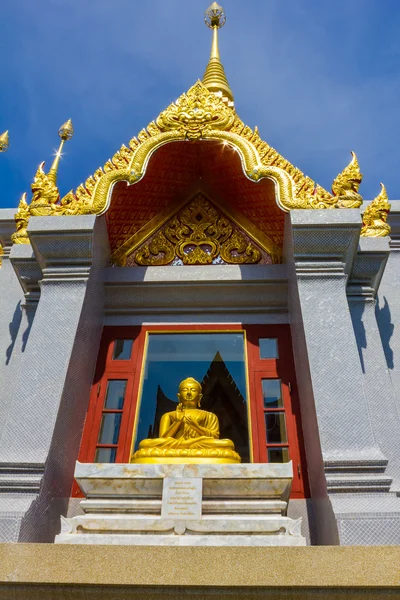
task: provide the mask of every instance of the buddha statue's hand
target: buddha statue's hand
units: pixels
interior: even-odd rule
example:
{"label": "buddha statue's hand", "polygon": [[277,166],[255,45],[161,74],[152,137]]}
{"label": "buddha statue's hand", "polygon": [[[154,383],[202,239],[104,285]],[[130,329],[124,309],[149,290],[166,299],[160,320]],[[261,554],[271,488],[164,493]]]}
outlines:
{"label": "buddha statue's hand", "polygon": [[195,419],[193,419],[190,415],[186,415],[184,419],[186,424],[197,433],[204,436],[210,436],[210,434],[207,429],[199,425]]}
{"label": "buddha statue's hand", "polygon": [[177,405],[176,414],[176,420],[178,421],[182,421],[185,419],[185,415],[182,403],[180,403]]}

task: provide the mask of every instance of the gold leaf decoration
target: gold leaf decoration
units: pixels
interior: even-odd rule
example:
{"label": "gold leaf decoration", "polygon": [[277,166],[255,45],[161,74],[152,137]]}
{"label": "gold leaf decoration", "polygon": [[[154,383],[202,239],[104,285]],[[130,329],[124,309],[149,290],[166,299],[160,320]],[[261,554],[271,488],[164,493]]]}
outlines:
{"label": "gold leaf decoration", "polygon": [[332,186],[332,190],[335,195],[336,201],[339,208],[356,208],[360,207],[363,201],[362,196],[357,192],[362,181],[363,176],[360,170],[359,164],[355,153],[351,152],[352,156],[352,160],[338,176],[334,179]]}
{"label": "gold leaf decoration", "polygon": [[235,119],[235,112],[223,102],[222,98],[210,92],[201,82],[197,82],[187,93],[182,95],[179,99],[160,114],[156,121],[157,126],[161,132],[174,130],[179,132],[184,135],[187,139],[192,140],[200,139],[207,130],[229,130],[232,126]]}
{"label": "gold leaf decoration", "polygon": [[17,212],[14,217],[15,219],[17,231],[12,234],[11,239],[13,243],[18,244],[29,244],[30,242],[27,232],[27,228],[30,214],[28,205],[26,199],[27,194],[25,192],[21,198],[18,207]]}
{"label": "gold leaf decoration", "polygon": [[234,228],[228,219],[221,213],[203,196],[200,194],[165,224],[162,230],[158,231],[149,243],[142,245],[134,254],[134,260],[136,264],[143,266],[165,265],[170,264],[176,259],[183,265],[205,265],[217,262],[224,262],[230,264],[254,264],[260,262],[262,255],[259,249],[238,230]]}
{"label": "gold leaf decoration", "polygon": [[361,236],[370,237],[384,237],[389,235],[391,230],[390,226],[387,222],[387,217],[391,207],[390,203],[388,201],[388,197],[385,186],[381,183],[381,192],[371,203],[366,209],[363,215],[363,226],[361,230]]}

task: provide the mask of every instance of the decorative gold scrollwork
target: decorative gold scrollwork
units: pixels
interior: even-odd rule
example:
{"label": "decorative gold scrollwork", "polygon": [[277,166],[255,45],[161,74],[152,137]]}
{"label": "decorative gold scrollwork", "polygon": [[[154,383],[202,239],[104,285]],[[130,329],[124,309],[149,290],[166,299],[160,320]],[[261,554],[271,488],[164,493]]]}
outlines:
{"label": "decorative gold scrollwork", "polygon": [[168,265],[176,259],[187,265],[203,265],[212,264],[218,257],[224,262],[230,264],[253,264],[259,262],[262,256],[260,250],[245,237],[239,230],[235,229],[228,219],[200,194],[187,205],[176,215],[166,223],[163,229],[157,232],[150,242],[141,246],[134,255],[135,263],[143,266]]}
{"label": "decorative gold scrollwork", "polygon": [[223,102],[222,98],[212,93],[199,81],[188,92],[180,97],[175,104],[171,104],[167,109],[160,114],[156,121],[157,126],[161,132],[172,131],[178,131],[184,135],[188,140],[197,140],[204,136],[202,134],[212,130],[229,130],[232,126],[235,119],[235,112]]}

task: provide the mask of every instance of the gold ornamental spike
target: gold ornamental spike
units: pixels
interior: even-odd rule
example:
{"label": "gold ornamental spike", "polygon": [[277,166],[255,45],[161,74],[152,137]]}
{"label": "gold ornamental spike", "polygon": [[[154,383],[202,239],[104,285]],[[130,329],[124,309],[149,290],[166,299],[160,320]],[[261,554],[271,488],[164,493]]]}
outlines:
{"label": "gold ornamental spike", "polygon": [[9,137],[8,130],[1,134],[0,137],[0,152],[5,152],[8,150],[9,146]]}
{"label": "gold ornamental spike", "polygon": [[213,30],[213,37],[210,58],[204,74],[202,82],[211,92],[220,92],[232,102],[234,101],[233,94],[225,74],[224,68],[221,62],[220,57],[218,43],[218,31],[226,22],[226,16],[222,7],[214,1],[205,12],[205,22],[208,27]]}
{"label": "gold ornamental spike", "polygon": [[69,140],[74,136],[74,131],[71,118],[63,124],[60,128],[58,132],[59,137],[61,138],[61,142],[52,165],[48,173],[48,179],[56,185],[57,181],[57,176],[58,168],[62,151],[65,141]]}

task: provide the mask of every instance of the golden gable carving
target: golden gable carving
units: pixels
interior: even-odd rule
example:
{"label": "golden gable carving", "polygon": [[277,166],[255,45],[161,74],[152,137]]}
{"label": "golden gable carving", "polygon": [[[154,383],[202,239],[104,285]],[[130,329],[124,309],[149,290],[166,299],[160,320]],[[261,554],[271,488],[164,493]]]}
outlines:
{"label": "golden gable carving", "polygon": [[[172,263],[187,265],[204,265],[216,263],[239,264],[254,264],[260,262],[267,252],[260,250],[247,236],[233,225],[229,219],[201,194],[198,195],[170,219],[148,240],[144,241],[131,256],[129,263],[144,266],[167,265]],[[127,250],[127,256],[131,251]]]}

